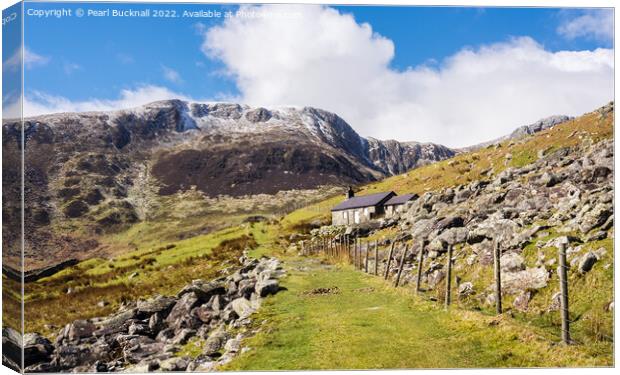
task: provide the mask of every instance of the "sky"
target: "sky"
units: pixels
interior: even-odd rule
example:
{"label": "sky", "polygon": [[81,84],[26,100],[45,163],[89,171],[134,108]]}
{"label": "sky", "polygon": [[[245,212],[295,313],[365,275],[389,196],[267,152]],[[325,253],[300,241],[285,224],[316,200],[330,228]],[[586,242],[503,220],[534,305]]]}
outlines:
{"label": "sky", "polygon": [[[26,3],[24,22],[25,115],[74,111],[107,110],[135,107],[156,100],[175,98],[194,101],[226,101],[270,108],[288,106],[314,106],[338,113],[362,136],[405,141],[435,142],[454,147],[471,145],[510,133],[514,128],[554,114],[580,115],[613,100],[613,10],[599,9],[418,7],[280,5],[246,6],[189,5],[93,4]],[[106,10],[151,10],[150,17],[95,16],[86,12]],[[221,17],[187,17],[183,11],[221,11]],[[49,11],[62,8],[72,10],[72,16],[53,17]],[[153,17],[155,11],[175,10],[175,17]],[[87,13],[80,18],[75,15],[79,7]],[[4,53],[5,68],[12,54]],[[234,17],[223,17],[228,10]]]}

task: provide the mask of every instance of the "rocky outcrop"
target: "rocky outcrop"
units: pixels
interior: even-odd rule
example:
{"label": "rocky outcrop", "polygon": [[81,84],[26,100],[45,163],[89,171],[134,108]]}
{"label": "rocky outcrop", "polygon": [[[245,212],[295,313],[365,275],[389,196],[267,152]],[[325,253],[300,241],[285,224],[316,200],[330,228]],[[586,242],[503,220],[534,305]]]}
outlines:
{"label": "rocky outcrop", "polygon": [[[244,334],[240,333],[234,336],[229,332],[250,325],[253,312],[259,309],[263,298],[280,290],[278,279],[285,274],[276,258],[248,259],[244,256],[241,260],[243,267],[226,277],[210,281],[196,280],[183,288],[174,296],[157,296],[125,305],[116,313],[110,316],[85,320],[77,320],[67,325],[57,334],[54,343],[36,333],[24,335],[24,349],[26,372],[55,372],[170,371],[210,371],[231,360],[241,350]],[[177,354],[183,345],[194,337],[204,341],[203,353],[196,358],[184,357]]]}

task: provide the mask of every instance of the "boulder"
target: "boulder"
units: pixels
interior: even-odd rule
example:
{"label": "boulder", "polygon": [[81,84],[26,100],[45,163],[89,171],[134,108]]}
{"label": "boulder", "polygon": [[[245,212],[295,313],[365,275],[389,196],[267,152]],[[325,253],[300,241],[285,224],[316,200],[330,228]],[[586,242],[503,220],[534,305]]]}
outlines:
{"label": "boulder", "polygon": [[508,293],[516,293],[528,290],[540,289],[546,287],[549,277],[547,270],[543,267],[538,268],[527,268],[524,270],[516,272],[504,273],[501,280],[503,290]]}
{"label": "boulder", "polygon": [[578,269],[581,274],[584,274],[590,271],[598,260],[598,258],[595,253],[594,253],[590,251],[584,255],[580,258],[579,263]]}
{"label": "boulder", "polygon": [[131,319],[135,317],[138,309],[128,309],[120,312],[98,323],[99,328],[92,334],[98,337],[126,331],[131,323]]}
{"label": "boulder", "polygon": [[466,242],[469,232],[467,228],[461,227],[451,228],[446,230],[438,236],[435,240],[439,240],[442,241],[448,245],[453,245]]}
{"label": "boulder", "polygon": [[150,314],[161,312],[165,315],[172,307],[176,302],[176,299],[171,297],[158,296],[145,301],[137,301],[137,309],[139,313],[143,313]]}
{"label": "boulder", "polygon": [[172,357],[159,362],[159,369],[162,371],[185,371],[189,363],[188,359],[176,357]]}
{"label": "boulder", "polygon": [[459,227],[463,227],[464,225],[464,218],[460,216],[450,216],[441,220],[435,224],[434,229],[440,231],[440,232],[446,229]]}
{"label": "boulder", "polygon": [[599,227],[604,224],[607,220],[613,213],[613,207],[609,204],[597,204],[595,207],[584,215],[583,216],[580,223],[579,228],[581,232],[585,234],[589,232],[593,229]]}
{"label": "boulder", "polygon": [[241,319],[246,318],[252,314],[255,310],[252,308],[251,303],[248,299],[242,298],[238,298],[234,300],[230,304],[232,309]]}
{"label": "boulder", "polygon": [[30,366],[38,363],[50,361],[50,356],[54,349],[52,343],[46,338],[36,333],[28,333],[23,336],[24,364],[26,366]]}
{"label": "boulder", "polygon": [[68,325],[67,335],[67,339],[71,341],[79,341],[80,339],[92,336],[94,331],[96,330],[96,326],[91,322],[87,320],[77,320]]}
{"label": "boulder", "polygon": [[205,302],[209,300],[212,296],[217,295],[221,295],[226,293],[225,283],[222,281],[212,281],[208,282],[200,279],[196,280],[193,280],[192,283],[186,286],[178,293],[178,297],[181,297],[189,293],[193,293],[197,296],[199,300]]}
{"label": "boulder", "polygon": [[263,298],[271,294],[276,294],[279,290],[279,284],[278,280],[274,279],[268,279],[268,280],[257,282],[255,288],[256,292],[259,296]]}
{"label": "boulder", "polygon": [[473,294],[474,290],[473,283],[469,282],[463,282],[465,283],[461,283],[458,287],[458,293],[459,297],[466,297]]}
{"label": "boulder", "polygon": [[196,332],[195,330],[185,328],[181,330],[172,338],[171,343],[175,345],[182,345],[186,344],[189,339],[194,336],[195,336]]}
{"label": "boulder", "polygon": [[545,172],[541,177],[539,181],[539,182],[547,187],[551,187],[558,184],[558,183],[562,182],[562,178],[559,176],[555,174],[549,172]]}
{"label": "boulder", "polygon": [[174,325],[177,321],[182,319],[185,316],[189,316],[192,309],[199,301],[199,299],[195,292],[187,292],[182,294],[180,298],[173,307],[165,321],[170,325]]}
{"label": "boulder", "polygon": [[216,330],[212,331],[207,340],[205,344],[203,353],[208,356],[212,356],[218,353],[226,343],[228,336],[223,326],[219,326]]}
{"label": "boulder", "polygon": [[514,272],[521,271],[525,268],[525,264],[524,260],[522,256],[514,252],[510,252],[502,255],[500,259],[500,263],[502,272]]}

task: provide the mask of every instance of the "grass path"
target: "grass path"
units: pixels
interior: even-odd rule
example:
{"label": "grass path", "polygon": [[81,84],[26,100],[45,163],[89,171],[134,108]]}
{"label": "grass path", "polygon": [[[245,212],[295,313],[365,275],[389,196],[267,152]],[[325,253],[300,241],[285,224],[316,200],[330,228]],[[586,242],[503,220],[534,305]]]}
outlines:
{"label": "grass path", "polygon": [[[509,318],[499,318],[456,309],[446,312],[435,304],[421,300],[411,295],[408,288],[394,289],[379,278],[363,274],[345,265],[335,266],[320,263],[318,259],[284,258],[288,274],[282,283],[288,290],[267,299],[254,321],[260,329],[258,334],[248,339],[245,344],[251,349],[227,366],[225,370],[275,370],[334,369],[509,367],[586,366],[602,366],[612,364],[612,358],[593,357],[586,347],[557,345],[534,330]],[[318,288],[331,288],[338,287],[338,292],[312,295],[308,292]]]}

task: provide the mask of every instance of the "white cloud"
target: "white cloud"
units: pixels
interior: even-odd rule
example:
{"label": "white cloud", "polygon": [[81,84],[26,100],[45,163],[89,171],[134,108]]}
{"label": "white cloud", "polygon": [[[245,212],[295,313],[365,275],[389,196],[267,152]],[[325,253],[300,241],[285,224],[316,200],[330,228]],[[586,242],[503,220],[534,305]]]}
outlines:
{"label": "white cloud", "polygon": [[202,48],[208,56],[222,61],[241,92],[240,100],[251,105],[272,106],[292,105],[315,106],[338,113],[363,135],[386,139],[432,141],[454,146],[464,146],[492,139],[510,132],[517,126],[530,123],[552,114],[576,115],[592,110],[613,98],[613,50],[550,52],[530,38],[524,37],[475,49],[464,49],[437,65],[420,65],[400,72],[389,67],[395,53],[395,47],[392,41],[374,32],[369,24],[358,24],[353,17],[324,6],[268,6],[258,7],[243,6],[242,10],[267,14],[284,11],[301,12],[302,16],[292,18],[272,17],[234,18],[207,30]]}
{"label": "white cloud", "polygon": [[614,16],[613,9],[592,9],[581,12],[579,16],[572,18],[566,18],[556,30],[559,34],[569,39],[583,38],[587,38],[605,41],[612,41],[614,37]]}
{"label": "white cloud", "polygon": [[[26,47],[23,54],[23,64],[26,69],[30,69],[36,67],[45,65],[49,62],[50,58],[45,56],[40,55],[34,52],[30,49]],[[21,64],[22,54],[22,49],[18,48],[8,59],[3,62],[3,71],[15,71],[19,68]]]}
{"label": "white cloud", "polygon": [[175,70],[166,66],[162,65],[162,69],[163,73],[165,79],[173,83],[178,84],[183,82],[183,80],[179,73]]}
{"label": "white cloud", "polygon": [[172,99],[191,100],[190,98],[182,94],[174,92],[164,87],[158,86],[146,85],[131,89],[126,89],[121,91],[118,98],[110,100],[93,99],[81,101],[73,101],[61,96],[50,95],[44,92],[34,91],[26,95],[24,103],[24,115],[27,117],[51,113],[72,112],[107,111],[137,107],[154,101]]}

